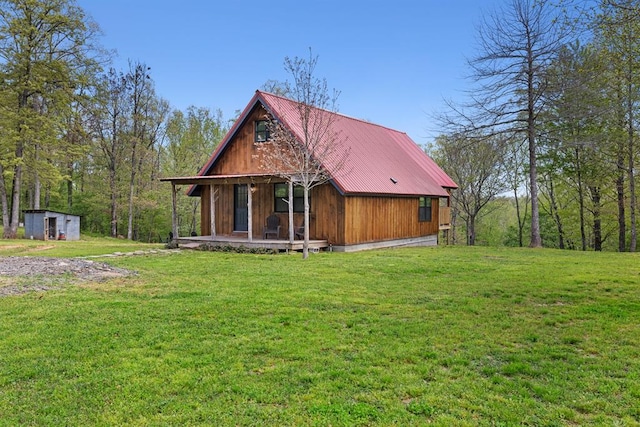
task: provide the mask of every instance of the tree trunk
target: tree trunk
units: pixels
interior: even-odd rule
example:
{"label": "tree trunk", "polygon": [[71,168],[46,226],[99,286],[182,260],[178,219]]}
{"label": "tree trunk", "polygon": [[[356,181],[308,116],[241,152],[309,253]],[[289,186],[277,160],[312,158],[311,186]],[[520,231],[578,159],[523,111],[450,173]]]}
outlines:
{"label": "tree trunk", "polygon": [[128,206],[128,216],[127,237],[128,241],[133,239],[133,205],[135,185],[134,186],[135,173],[132,171],[129,189]]}
{"label": "tree trunk", "polygon": [[117,231],[117,203],[116,180],[116,176],[115,165],[111,165],[109,172],[109,179],[111,198],[110,210],[111,216],[111,237],[115,238],[118,236]]}
{"label": "tree trunk", "polygon": [[71,211],[73,204],[73,171],[74,173],[73,166],[73,162],[69,162],[68,167],[67,165],[68,174],[69,178],[68,178],[66,183],[67,197],[67,208],[70,212]]}
{"label": "tree trunk", "polygon": [[[4,238],[11,239],[17,238],[17,232],[19,224],[20,202],[20,198],[22,183],[22,164],[18,163],[14,168],[14,175],[12,187],[12,197],[9,227],[4,229]],[[22,159],[23,155],[23,142],[18,142],[16,148],[16,159]]]}
{"label": "tree trunk", "polygon": [[34,200],[33,209],[40,209],[41,191],[41,183],[40,181],[38,172],[36,171],[34,179],[34,187],[33,198]]}
{"label": "tree trunk", "polygon": [[51,197],[51,186],[49,185],[48,184],[45,188],[45,209],[49,209],[50,205]]}
{"label": "tree trunk", "polygon": [[602,251],[602,238],[601,215],[601,196],[599,187],[590,187],[590,191],[593,205],[593,232],[594,238],[593,243],[593,247],[595,251]]}
{"label": "tree trunk", "polygon": [[307,185],[303,185],[304,203],[304,231],[303,254],[303,259],[307,259],[309,255],[309,234],[310,236],[309,229],[310,210],[309,201],[309,189]]}
{"label": "tree trunk", "polygon": [[[0,201],[2,209],[2,220],[3,230],[7,230],[9,227],[9,210],[8,205],[7,194],[5,184],[4,173],[4,169],[0,163]],[[6,238],[5,236],[2,237]]]}
{"label": "tree trunk", "polygon": [[529,181],[531,201],[531,234],[530,247],[537,248],[542,246],[540,231],[537,179],[537,153],[535,129],[535,119],[536,115],[535,108],[534,80],[533,72],[535,66],[530,52],[528,67],[528,102],[527,111],[528,115],[527,122],[527,135],[529,151]]}
{"label": "tree trunk", "polygon": [[288,184],[288,216],[289,238],[289,242],[293,245],[295,238],[294,212],[293,205],[293,183],[291,179],[289,179]]}
{"label": "tree trunk", "polygon": [[[18,125],[18,137],[19,139],[16,144],[15,155],[17,162],[14,170],[12,188],[12,196],[11,209],[9,215],[9,227],[4,227],[4,238],[13,239],[17,238],[17,232],[19,224],[20,202],[20,198],[22,187],[22,162],[24,151],[24,146],[22,124]],[[28,93],[24,90],[19,97],[19,102],[18,111],[22,110],[28,107]]]}
{"label": "tree trunk", "polygon": [[627,152],[628,160],[629,190],[630,220],[630,224],[631,230],[629,250],[631,253],[636,251],[637,232],[636,227],[636,205],[635,182],[634,172],[635,162],[635,148],[634,146],[635,132],[633,120],[634,120],[634,103],[631,95],[632,85],[629,83],[628,104],[628,154]]}
{"label": "tree trunk", "polygon": [[558,233],[558,245],[559,249],[565,249],[564,235],[563,224],[559,212],[555,196],[555,192],[553,184],[553,179],[549,178],[549,194],[551,205],[551,211],[556,224],[557,229]]}
{"label": "tree trunk", "polygon": [[38,143],[35,147],[35,159],[34,178],[33,209],[40,209],[41,191],[41,184],[38,171],[39,151]]}
{"label": "tree trunk", "polygon": [[577,180],[579,203],[579,219],[580,227],[581,243],[581,247],[582,251],[587,251],[587,246],[585,226],[585,199],[581,170],[580,153],[579,148],[575,149],[576,158]]}
{"label": "tree trunk", "polygon": [[458,208],[454,205],[451,210],[451,226],[450,235],[449,237],[452,245],[456,245],[457,243],[457,224],[458,212]]}
{"label": "tree trunk", "polygon": [[619,148],[617,160],[617,168],[618,176],[616,180],[617,205],[618,209],[618,242],[619,246],[618,248],[619,252],[626,252],[626,220],[624,186],[625,177],[624,164],[624,155],[621,148],[620,150]]}
{"label": "tree trunk", "polygon": [[476,239],[475,232],[475,216],[469,216],[467,220],[467,245],[472,246],[476,245],[475,244]]}
{"label": "tree trunk", "polygon": [[516,206],[516,211],[518,223],[518,237],[519,247],[523,247],[524,245],[524,240],[523,231],[525,218],[523,218],[522,219],[519,199],[516,188],[514,188],[514,198]]}
{"label": "tree trunk", "polygon": [[134,206],[135,184],[136,171],[137,161],[136,157],[137,151],[137,112],[134,108],[134,133],[131,157],[131,166],[129,186],[128,207],[127,240],[133,240],[133,226]]}

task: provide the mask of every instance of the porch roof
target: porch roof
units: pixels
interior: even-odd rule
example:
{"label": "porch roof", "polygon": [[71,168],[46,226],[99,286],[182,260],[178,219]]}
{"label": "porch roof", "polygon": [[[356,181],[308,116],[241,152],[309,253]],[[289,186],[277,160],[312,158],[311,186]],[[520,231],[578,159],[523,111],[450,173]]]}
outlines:
{"label": "porch roof", "polygon": [[225,175],[196,176],[176,177],[170,177],[160,178],[160,181],[165,182],[170,182],[177,185],[217,184],[245,184],[256,183],[285,182],[285,179],[274,175],[258,174],[229,174]]}

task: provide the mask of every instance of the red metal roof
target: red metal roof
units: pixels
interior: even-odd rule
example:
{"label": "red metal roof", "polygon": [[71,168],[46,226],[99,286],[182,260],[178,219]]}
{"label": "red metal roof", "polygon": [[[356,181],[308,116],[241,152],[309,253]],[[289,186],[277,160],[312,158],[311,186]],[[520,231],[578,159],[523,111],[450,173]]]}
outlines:
{"label": "red metal roof", "polygon": [[[446,188],[458,188],[455,183],[407,134],[375,124],[324,110],[314,109],[312,113],[321,115],[328,114],[332,117],[332,134],[338,136],[337,143],[342,145],[347,156],[342,166],[338,166],[339,158],[328,159],[323,165],[332,175],[334,183],[343,194],[375,194],[447,196]],[[200,173],[205,176],[258,101],[301,140],[302,131],[296,102],[285,98],[257,90],[256,93],[228,134]]]}
{"label": "red metal roof", "polygon": [[[375,124],[343,115],[317,110],[316,114],[335,114],[331,129],[338,138],[338,143],[345,146],[347,155],[346,162],[338,171],[332,174],[335,183],[343,193],[350,194],[354,193],[447,196],[446,188],[458,188],[455,183],[407,134]],[[300,138],[301,130],[297,102],[268,93],[258,91],[258,97],[266,108],[280,120]],[[335,165],[329,163],[324,165],[332,173]]]}

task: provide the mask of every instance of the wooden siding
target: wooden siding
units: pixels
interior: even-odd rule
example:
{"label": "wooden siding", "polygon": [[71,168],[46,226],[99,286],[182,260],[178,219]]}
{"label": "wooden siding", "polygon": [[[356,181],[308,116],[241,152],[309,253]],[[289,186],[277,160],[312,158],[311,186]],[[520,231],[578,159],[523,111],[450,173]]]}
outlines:
{"label": "wooden siding", "polygon": [[[432,220],[428,222],[418,222],[418,198],[359,196],[342,197],[331,184],[325,184],[313,189],[311,195],[310,238],[326,240],[332,245],[342,246],[379,241],[437,235],[439,229],[438,198],[432,198]],[[274,212],[274,183],[255,184],[252,196],[253,239],[260,239],[267,216]],[[233,185],[216,185],[216,231],[218,235],[234,235],[234,214]],[[203,186],[201,201],[201,235],[210,235],[209,186]],[[281,231],[280,239],[288,239],[288,213],[276,213],[280,218]],[[294,227],[303,225],[303,213],[294,213]]]}
{"label": "wooden siding", "polygon": [[345,211],[344,197],[340,195],[333,185],[329,184],[324,184],[313,189],[312,196],[312,210],[315,218],[311,222],[310,235],[317,239],[327,240],[330,245],[344,245]]}
{"label": "wooden siding", "polygon": [[[310,230],[310,238],[326,240],[333,244],[343,244],[344,224],[344,199],[329,183],[312,189],[311,195]],[[274,183],[281,181],[275,177],[273,183],[255,184],[254,191],[252,197],[253,238],[261,238],[264,225],[268,216],[274,213]],[[233,185],[215,185],[216,198],[215,203],[216,231],[217,235],[232,235],[234,231],[234,198]],[[211,235],[210,225],[209,186],[203,185],[201,197],[201,235]],[[288,213],[284,212],[275,213],[280,217],[281,232],[280,239],[289,239]],[[294,213],[294,228],[303,225],[303,213]]]}
{"label": "wooden siding", "polygon": [[451,228],[451,208],[449,207],[440,207],[439,210],[439,221],[440,229],[442,230]]}
{"label": "wooden siding", "polygon": [[345,233],[344,244],[349,245],[377,241],[408,238],[432,235],[437,235],[439,230],[438,203],[438,198],[432,198],[432,220],[428,222],[420,222],[418,218],[419,198],[360,196],[345,197]]}
{"label": "wooden siding", "polygon": [[218,159],[211,173],[212,175],[243,174],[247,174],[264,173],[259,157],[259,153],[254,141],[254,131],[255,121],[264,119],[267,111],[259,104],[249,115],[245,123],[236,133],[233,139]]}

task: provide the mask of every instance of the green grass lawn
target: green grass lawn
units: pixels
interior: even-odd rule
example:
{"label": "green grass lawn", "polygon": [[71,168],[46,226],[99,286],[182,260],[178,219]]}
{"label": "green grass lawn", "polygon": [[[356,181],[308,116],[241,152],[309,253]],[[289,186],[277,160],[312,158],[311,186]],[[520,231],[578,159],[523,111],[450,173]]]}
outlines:
{"label": "green grass lawn", "polygon": [[155,249],[165,247],[161,244],[149,244],[136,242],[120,239],[102,237],[98,238],[83,235],[80,241],[47,241],[23,239],[9,240],[4,240],[0,239],[0,256],[32,256],[75,257],[96,255],[120,252],[124,253],[131,252],[138,250]]}
{"label": "green grass lawn", "polygon": [[[241,425],[343,426],[362,425],[536,425],[640,425],[640,256],[636,254],[592,253],[548,250],[441,247],[374,251],[349,254],[321,253],[303,262],[298,255],[255,255],[186,251],[179,255],[150,255],[109,259],[109,263],[138,271],[139,275],[45,292],[0,298],[0,425]],[[78,255],[75,243],[38,251],[37,255]],[[109,252],[99,240],[92,244]]]}

